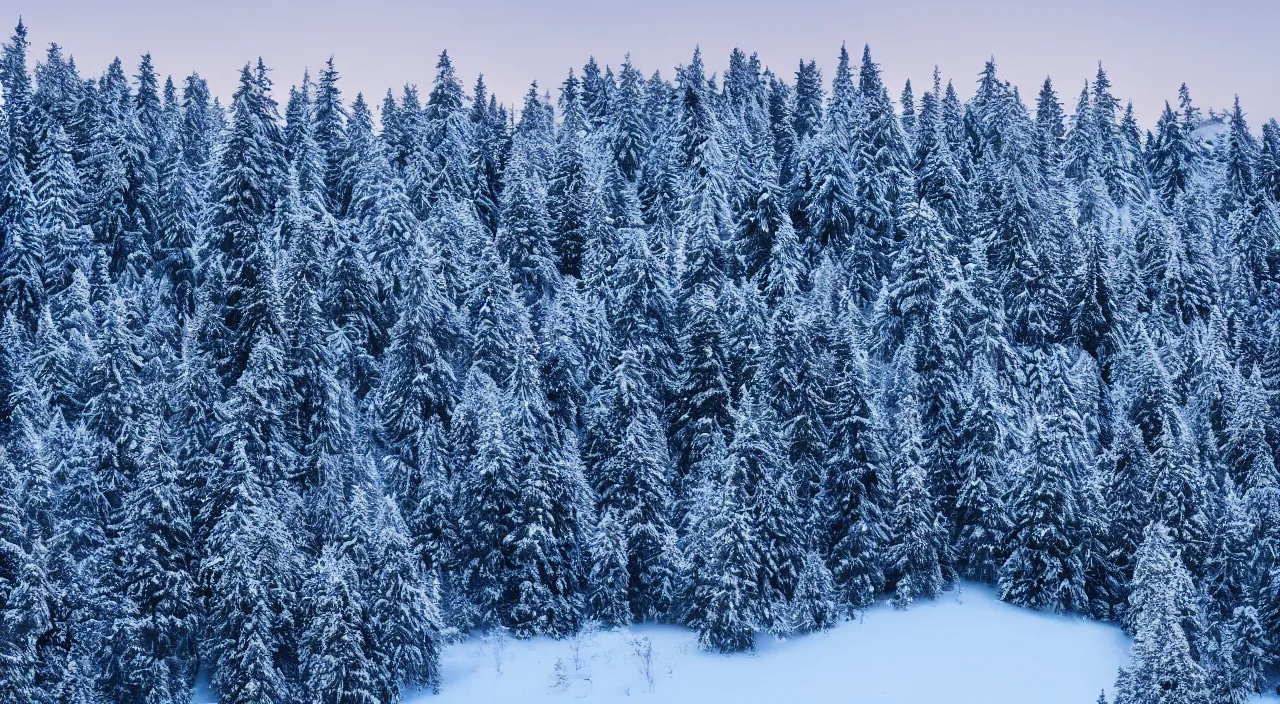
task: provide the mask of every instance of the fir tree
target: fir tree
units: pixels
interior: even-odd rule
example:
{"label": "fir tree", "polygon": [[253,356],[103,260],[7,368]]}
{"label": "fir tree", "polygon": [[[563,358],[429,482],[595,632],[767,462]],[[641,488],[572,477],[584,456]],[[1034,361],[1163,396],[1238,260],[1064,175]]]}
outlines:
{"label": "fir tree", "polygon": [[308,618],[306,627],[300,636],[302,683],[311,697],[344,704],[373,704],[379,701],[374,666],[370,658],[364,622],[366,617],[358,589],[356,570],[349,560],[332,548],[326,548],[312,569],[304,587],[307,597],[302,605]]}
{"label": "fir tree", "polygon": [[615,519],[611,511],[606,511],[598,521],[592,542],[590,571],[588,579],[591,586],[588,601],[588,607],[591,618],[607,625],[614,626],[626,625],[632,620],[632,611],[628,601],[628,586],[630,581],[626,532]]}
{"label": "fir tree", "polygon": [[467,613],[453,614],[453,622],[462,627],[503,625],[518,578],[512,573],[515,557],[508,539],[514,532],[520,498],[520,482],[507,429],[503,421],[498,387],[482,370],[472,368],[454,426],[455,460],[458,464],[457,544],[452,551],[455,562],[451,569],[459,589],[466,601]]}
{"label": "fir tree", "polygon": [[126,504],[125,528],[122,532],[129,549],[124,552],[121,585],[136,611],[123,626],[131,644],[119,665],[121,673],[130,673],[130,696],[172,702],[186,700],[189,684],[195,676],[195,647],[198,634],[198,607],[192,566],[189,561],[192,549],[191,512],[179,478],[178,468],[166,444],[172,442],[168,426],[152,422],[141,458],[141,468],[137,485]]}
{"label": "fir tree", "polygon": [[438,686],[440,675],[440,654],[442,643],[442,627],[433,583],[419,561],[398,508],[387,498],[379,512],[378,532],[375,541],[374,565],[365,594],[377,595],[367,601],[366,613],[372,624],[374,657],[386,659],[373,662],[373,671],[381,675],[381,700],[394,700],[406,686]]}
{"label": "fir tree", "polygon": [[627,574],[626,598],[635,619],[641,621],[659,618],[670,608],[675,595],[675,534],[672,526],[670,490],[668,486],[671,470],[665,435],[659,420],[659,405],[644,375],[641,359],[630,349],[621,354],[602,399],[601,423],[608,432],[602,460],[596,472],[595,490],[601,511],[601,531],[612,522],[620,533]]}
{"label": "fir tree", "polygon": [[906,608],[917,598],[933,599],[947,583],[943,568],[950,570],[945,539],[925,481],[919,422],[914,398],[903,400],[895,438],[901,451],[895,470],[895,500],[889,519],[889,538],[884,555],[887,576],[894,589],[894,607]]}
{"label": "fir tree", "polygon": [[759,538],[754,530],[747,492],[745,471],[741,464],[730,459],[723,444],[715,443],[709,450],[707,463],[715,468],[703,487],[706,504],[701,510],[706,513],[697,528],[695,544],[691,548],[689,579],[685,622],[699,632],[699,644],[704,649],[717,652],[735,652],[753,649],[759,616],[759,576],[761,569]]}
{"label": "fir tree", "polygon": [[825,536],[825,550],[837,592],[847,610],[861,609],[870,605],[885,583],[881,550],[888,536],[881,509],[887,473],[882,476],[883,449],[877,408],[870,381],[867,357],[855,330],[848,326],[837,329],[839,353],[831,425],[831,461],[828,466],[819,501]]}
{"label": "fir tree", "polygon": [[1140,605],[1132,659],[1128,668],[1122,669],[1116,685],[1116,704],[1137,704],[1143,702],[1183,702],[1192,703],[1209,701],[1205,673],[1192,657],[1187,635],[1183,629],[1177,591],[1181,585],[1190,583],[1190,579],[1176,554],[1172,550],[1169,538],[1160,524],[1153,524],[1140,554],[1138,569],[1140,573],[1162,574],[1172,582],[1156,578],[1142,582],[1130,597],[1131,604]]}
{"label": "fir tree", "polygon": [[1046,421],[1037,416],[1031,422],[1023,466],[1019,470],[1009,508],[1012,525],[1007,541],[1008,557],[999,571],[999,590],[1001,599],[1023,606],[1056,612],[1087,609],[1084,568],[1077,553],[1077,533],[1080,519],[1076,491],[1063,464],[1063,441]]}

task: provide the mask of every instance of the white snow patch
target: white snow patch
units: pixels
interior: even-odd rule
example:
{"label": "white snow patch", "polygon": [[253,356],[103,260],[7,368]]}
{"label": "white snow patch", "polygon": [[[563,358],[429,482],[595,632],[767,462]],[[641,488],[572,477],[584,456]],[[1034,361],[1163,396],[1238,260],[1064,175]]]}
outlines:
{"label": "white snow patch", "polygon": [[1211,147],[1228,136],[1230,128],[1225,119],[1219,117],[1202,121],[1192,132],[1193,139],[1197,140]]}
{"label": "white snow patch", "polygon": [[[1091,704],[1105,687],[1109,699],[1118,667],[1126,661],[1129,641],[1118,628],[1077,617],[1055,616],[1013,607],[997,600],[989,587],[968,585],[900,612],[883,604],[870,609],[860,621],[847,622],[829,632],[780,641],[768,636],[759,637],[755,654],[724,656],[699,651],[694,633],[681,627],[644,625],[620,631],[605,631],[574,640],[474,638],[445,649],[440,694],[422,693],[405,698],[411,704],[445,704],[453,702],[620,702],[634,699],[675,704],[733,701],[738,704],[790,702],[858,702],[862,704],[978,704]],[[647,677],[640,651],[647,639],[653,650]]]}
{"label": "white snow patch", "polygon": [[192,695],[192,704],[218,704],[218,698],[212,690],[207,670],[202,668],[197,676]]}

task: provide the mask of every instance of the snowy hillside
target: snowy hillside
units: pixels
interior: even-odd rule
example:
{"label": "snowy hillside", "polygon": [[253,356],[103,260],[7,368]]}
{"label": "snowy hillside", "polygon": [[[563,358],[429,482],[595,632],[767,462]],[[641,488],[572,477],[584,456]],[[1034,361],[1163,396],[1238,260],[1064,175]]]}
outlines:
{"label": "snowy hillside", "polygon": [[[1050,616],[1000,603],[989,588],[967,585],[932,602],[918,602],[908,611],[896,611],[884,603],[870,610],[860,622],[847,622],[831,632],[782,642],[764,636],[755,655],[714,655],[698,650],[695,632],[679,627],[641,626],[625,632],[601,632],[582,641],[473,639],[447,649],[442,664],[443,683],[438,697],[427,693],[407,699],[414,704],[443,704],[455,702],[620,702],[634,699],[668,703],[733,701],[742,703],[856,701],[860,704],[964,703],[1003,704],[1091,704],[1104,686],[1110,693],[1117,667],[1125,661],[1129,641],[1117,628],[1076,618]],[[635,653],[646,638],[652,647],[652,683],[643,674],[644,660]]]}

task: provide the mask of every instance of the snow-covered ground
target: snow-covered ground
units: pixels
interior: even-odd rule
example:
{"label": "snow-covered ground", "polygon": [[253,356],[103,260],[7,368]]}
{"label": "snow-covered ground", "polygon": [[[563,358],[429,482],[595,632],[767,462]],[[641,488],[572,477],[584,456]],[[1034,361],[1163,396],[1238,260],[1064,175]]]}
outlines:
{"label": "snow-covered ground", "polygon": [[[443,680],[439,696],[425,693],[407,699],[413,704],[443,704],[457,702],[620,702],[635,699],[673,704],[721,702],[785,704],[791,702],[857,702],[861,704],[1027,704],[1092,704],[1104,687],[1110,693],[1118,667],[1126,660],[1129,641],[1117,628],[1072,617],[1058,617],[1016,608],[998,601],[990,588],[968,584],[931,602],[919,602],[906,611],[895,611],[886,604],[870,609],[860,621],[846,623],[827,633],[780,641],[762,636],[755,654],[726,656],[701,652],[691,630],[667,626],[641,626],[619,632],[605,631],[581,639],[560,641],[475,638],[448,648],[443,657]],[[647,645],[652,650],[648,662],[639,654]]]}

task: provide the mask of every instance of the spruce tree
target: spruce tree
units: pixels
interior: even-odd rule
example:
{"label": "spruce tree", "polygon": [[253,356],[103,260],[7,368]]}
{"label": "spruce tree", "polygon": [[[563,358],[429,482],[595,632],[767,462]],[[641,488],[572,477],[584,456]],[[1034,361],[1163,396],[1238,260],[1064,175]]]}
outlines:
{"label": "spruce tree", "polygon": [[405,687],[424,686],[437,687],[440,679],[440,653],[442,646],[442,624],[438,609],[434,576],[424,571],[399,510],[391,499],[384,499],[379,515],[370,583],[366,588],[366,611],[373,635],[373,670],[381,679],[379,696],[381,701],[395,700]]}
{"label": "spruce tree", "polygon": [[855,329],[846,323],[836,330],[838,352],[831,422],[831,456],[819,500],[825,543],[824,548],[836,589],[846,609],[853,610],[868,607],[885,583],[881,551],[888,536],[881,509],[888,478],[878,409],[870,380],[867,356]]}
{"label": "spruce tree", "polygon": [[1116,686],[1116,704],[1137,704],[1147,702],[1174,702],[1190,704],[1209,701],[1205,673],[1192,657],[1188,636],[1183,629],[1178,590],[1182,585],[1190,583],[1189,575],[1176,554],[1163,527],[1157,523],[1150,528],[1140,554],[1138,573],[1152,575],[1152,579],[1143,581],[1130,597],[1131,604],[1139,606],[1132,658],[1129,666],[1121,670]]}
{"label": "spruce tree", "polygon": [[1005,492],[1001,479],[1004,473],[1006,411],[1001,403],[994,373],[988,362],[982,360],[975,363],[969,378],[968,407],[960,427],[961,450],[957,458],[957,475],[960,481],[955,511],[951,520],[954,539],[953,545],[957,566],[967,577],[986,582],[994,581],[1004,556],[1002,543],[1010,528],[1004,501]]}
{"label": "spruce tree", "polygon": [[635,182],[641,172],[644,156],[649,148],[649,142],[652,137],[644,118],[644,77],[632,64],[628,54],[619,72],[618,90],[611,105],[615,122],[610,147],[614,160],[624,176],[630,181]]}
{"label": "spruce tree", "polygon": [[746,473],[741,463],[731,459],[722,443],[716,442],[709,448],[707,463],[715,468],[702,487],[703,517],[696,529],[694,543],[691,548],[686,604],[685,622],[698,631],[699,645],[705,650],[727,653],[753,649],[760,616],[759,577],[762,565],[760,542],[752,521]]}
{"label": "spruce tree", "polygon": [[884,358],[890,358],[908,336],[925,339],[926,329],[935,314],[942,291],[943,257],[946,235],[936,214],[927,204],[912,208],[903,216],[907,237],[895,258],[887,292],[885,317],[876,319],[877,346]]}
{"label": "spruce tree", "polygon": [[513,458],[519,471],[520,489],[514,529],[504,540],[513,545],[518,585],[508,617],[509,626],[520,636],[549,635],[564,636],[576,631],[584,614],[584,573],[583,547],[590,513],[589,496],[575,440],[556,425],[546,406],[546,397],[537,366],[537,349],[526,328],[517,340],[516,354],[503,405],[503,413],[508,425]]}
{"label": "spruce tree", "polygon": [[30,332],[36,329],[41,307],[45,304],[46,295],[44,281],[45,240],[42,233],[35,198],[22,158],[8,158],[5,163],[3,202],[4,206],[0,216],[5,235],[0,245],[0,312],[14,315]]}
{"label": "spruce tree", "polygon": [[592,619],[611,626],[624,626],[631,622],[632,612],[628,599],[630,577],[628,568],[627,543],[626,533],[611,511],[606,511],[598,521],[593,534],[589,580],[588,613]]}
{"label": "spruce tree", "polygon": [[[554,222],[555,250],[560,271],[567,275],[580,276],[584,246],[583,235],[587,181],[586,146],[585,141],[588,125],[579,82],[571,70],[561,89],[560,108],[562,119],[556,150],[556,159],[552,178],[548,188],[550,217]],[[523,235],[519,239],[549,238],[551,234],[535,232]],[[514,220],[519,217],[504,214],[504,220]]]}
{"label": "spruce tree", "polygon": [[324,551],[311,569],[303,588],[307,596],[302,605],[307,617],[307,625],[300,635],[300,661],[303,685],[310,696],[326,701],[344,704],[373,704],[378,701],[377,680],[368,650],[365,620],[366,616],[360,596],[356,570],[348,558],[329,546]]}
{"label": "spruce tree", "polygon": [[291,685],[283,656],[292,650],[292,617],[299,567],[290,533],[281,519],[280,504],[271,497],[266,483],[250,459],[246,441],[236,441],[226,458],[224,483],[229,492],[229,500],[213,524],[206,549],[208,557],[201,565],[201,582],[207,600],[205,605],[214,625],[210,650],[213,668],[212,685],[224,704],[245,704],[264,701],[285,701],[290,695]]}
{"label": "spruce tree", "polygon": [[943,531],[926,483],[923,464],[923,449],[915,399],[907,397],[900,404],[895,440],[900,452],[895,468],[895,496],[892,510],[889,515],[889,540],[885,548],[884,557],[888,582],[893,585],[895,608],[906,608],[917,598],[934,599],[948,581],[943,570],[950,570],[950,561]]}
{"label": "spruce tree", "polygon": [[175,460],[166,444],[174,442],[168,425],[153,421],[148,428],[148,437],[140,458],[141,466],[137,484],[126,503],[123,536],[128,547],[123,553],[121,585],[137,612],[122,625],[129,634],[130,647],[118,665],[122,673],[132,673],[131,695],[162,702],[185,701],[189,696],[188,687],[195,675],[195,648],[198,635],[198,608],[193,566],[189,563],[192,550],[191,513]]}
{"label": "spruce tree", "polygon": [[1000,598],[1016,605],[1056,612],[1087,609],[1084,568],[1077,552],[1078,527],[1080,520],[1076,490],[1063,464],[1064,440],[1056,434],[1051,424],[1037,415],[1031,421],[1023,463],[1019,468],[1009,508],[1012,527],[1005,546],[1009,556],[1001,567],[998,577]]}
{"label": "spruce tree", "polygon": [[675,534],[672,524],[672,500],[669,485],[672,470],[657,399],[645,378],[641,358],[631,349],[622,353],[602,396],[601,424],[607,431],[602,460],[595,474],[595,490],[602,517],[600,531],[612,523],[620,533],[627,572],[626,596],[632,614],[637,621],[654,620],[666,614],[675,597]]}
{"label": "spruce tree", "polygon": [[224,377],[233,381],[245,367],[254,340],[260,332],[273,326],[268,309],[270,281],[274,275],[271,244],[275,226],[274,211],[283,194],[285,167],[283,136],[275,120],[274,106],[263,84],[246,65],[242,71],[233,103],[231,131],[221,152],[214,191],[217,202],[212,224],[229,285],[226,294],[224,324],[227,329],[226,357],[222,360]]}
{"label": "spruce tree", "polygon": [[757,587],[758,601],[755,611],[759,626],[785,633],[787,613],[796,593],[804,555],[803,518],[799,513],[791,477],[792,471],[780,442],[773,410],[760,401],[749,389],[736,409],[733,440],[728,449],[728,462],[742,473],[743,488],[747,496],[761,561]]}
{"label": "spruce tree", "polygon": [[[729,414],[730,392],[727,362],[723,339],[723,314],[714,294],[707,287],[699,287],[687,304],[688,309],[680,339],[682,365],[676,387],[676,406],[674,410],[674,435],[677,459],[677,475],[680,479],[701,472],[710,447],[732,424]],[[677,483],[678,492],[684,488]]]}
{"label": "spruce tree", "polygon": [[390,331],[376,406],[376,414],[392,446],[403,460],[414,464],[426,423],[432,418],[447,424],[458,393],[458,384],[452,363],[447,355],[449,339],[460,334],[460,325],[455,307],[442,287],[441,264],[438,253],[424,243],[417,243],[410,255],[412,264],[407,268],[403,295],[396,301],[397,321]]}
{"label": "spruce tree", "polygon": [[44,233],[43,262],[44,289],[51,298],[70,286],[73,271],[84,266],[83,259],[88,256],[89,238],[81,227],[77,210],[84,196],[80,179],[74,162],[68,135],[61,125],[57,125],[45,132],[37,158],[37,167],[32,176],[32,186],[41,227]]}
{"label": "spruce tree", "polygon": [[453,428],[458,495],[457,510],[457,543],[451,551],[454,562],[450,567],[451,577],[465,602],[462,614],[456,607],[450,621],[462,628],[505,625],[513,594],[519,583],[514,573],[515,557],[509,538],[516,530],[521,484],[508,432],[503,421],[499,388],[482,370],[472,368]]}
{"label": "spruce tree", "polygon": [[[511,272],[512,279],[526,306],[532,307],[549,297],[555,285],[557,260],[565,274],[576,275],[580,272],[582,242],[576,242],[571,255],[561,246],[558,258],[553,245],[553,231],[548,213],[546,189],[533,167],[526,162],[517,161],[507,166],[507,185],[503,194],[501,221],[497,236],[497,246]],[[567,225],[558,222],[556,232]],[[572,255],[572,260],[564,259]]]}

